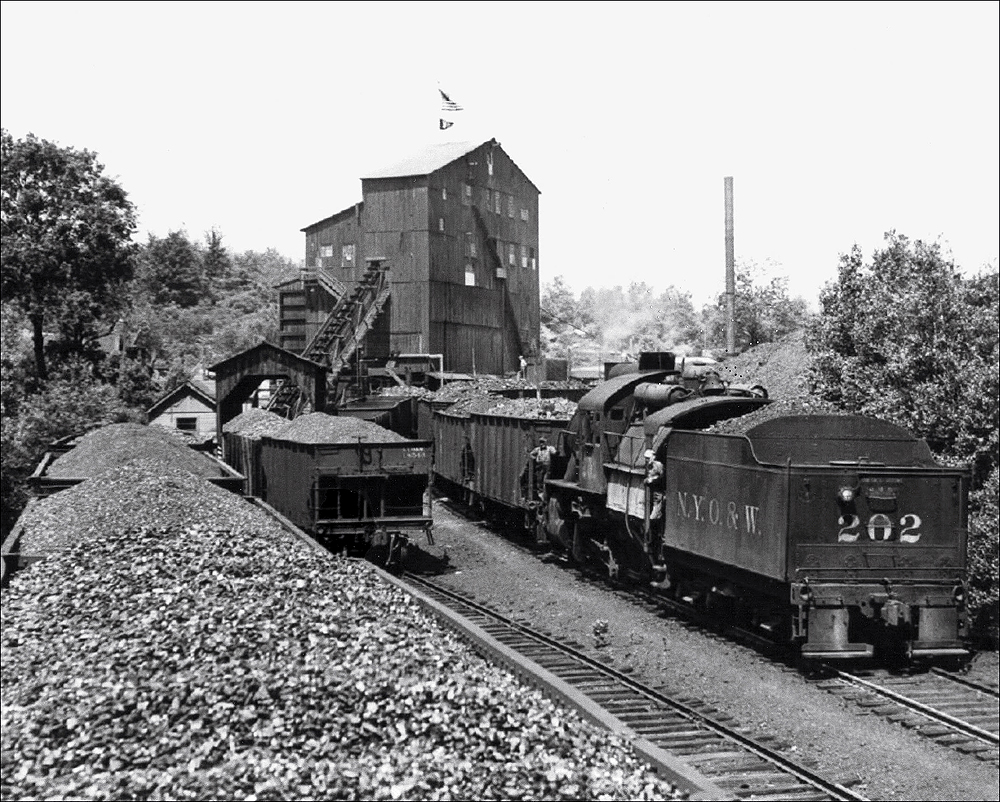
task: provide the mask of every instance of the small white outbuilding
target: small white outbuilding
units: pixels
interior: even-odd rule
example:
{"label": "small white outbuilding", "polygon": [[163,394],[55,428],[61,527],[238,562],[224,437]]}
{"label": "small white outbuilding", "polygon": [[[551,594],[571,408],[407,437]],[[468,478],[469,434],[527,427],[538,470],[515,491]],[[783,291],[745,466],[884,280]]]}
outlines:
{"label": "small white outbuilding", "polygon": [[201,439],[214,436],[216,432],[216,402],[214,388],[205,383],[190,380],[160,397],[147,411],[148,424],[179,430]]}

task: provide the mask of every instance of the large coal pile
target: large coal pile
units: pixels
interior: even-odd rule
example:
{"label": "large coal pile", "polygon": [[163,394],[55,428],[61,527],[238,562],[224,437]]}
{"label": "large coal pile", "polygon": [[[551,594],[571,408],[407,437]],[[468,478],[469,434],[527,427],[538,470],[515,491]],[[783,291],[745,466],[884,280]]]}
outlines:
{"label": "large coal pile", "polygon": [[[34,502],[25,510],[18,522],[23,526],[19,550],[25,554],[46,554],[68,548],[77,543],[89,543],[100,539],[104,533],[121,526],[123,521],[141,527],[187,524],[211,526],[216,522],[216,504],[224,497],[229,524],[246,528],[259,516],[254,509],[233,495],[210,484],[186,470],[169,456],[155,455],[137,458],[107,469],[81,483]],[[177,506],[179,498],[184,506]]]}
{"label": "large coal pile", "polygon": [[271,434],[287,425],[289,420],[262,408],[251,408],[232,419],[223,426],[223,432],[235,434],[251,439],[258,439],[263,436]]}
{"label": "large coal pile", "polygon": [[798,330],[787,335],[777,342],[761,344],[725,361],[717,367],[722,380],[739,384],[760,384],[766,388],[772,398],[790,398],[808,395],[807,375],[811,365],[811,359],[805,347],[804,330]]}
{"label": "large coal pile", "polygon": [[839,414],[837,410],[829,403],[810,395],[807,382],[811,359],[805,347],[804,331],[798,330],[776,342],[762,344],[726,361],[719,366],[719,374],[725,381],[741,384],[760,384],[766,388],[773,403],[747,415],[721,422],[709,428],[712,433],[742,434],[761,423],[781,416],[819,414]]}
{"label": "large coal pile", "polygon": [[562,398],[542,399],[528,398],[516,399],[487,395],[485,396],[475,396],[460,400],[445,409],[450,414],[467,416],[473,413],[487,414],[528,419],[570,419],[576,411],[577,403]]}
{"label": "large coal pile", "polygon": [[[507,798],[670,798],[674,791],[646,770],[623,743],[555,705],[502,670],[485,663],[399,589],[380,580],[370,566],[312,550],[232,494],[178,471],[163,474],[152,464],[90,482],[93,520],[103,523],[75,539],[64,554],[36,564],[16,575],[0,601],[2,761],[0,775],[4,798],[159,799],[253,798],[488,799]],[[138,508],[159,493],[163,497],[156,512]],[[113,506],[121,514],[117,521],[103,518]]]}
{"label": "large coal pile", "polygon": [[88,433],[78,440],[72,450],[55,459],[46,472],[47,476],[62,478],[77,478],[94,476],[108,469],[118,467],[131,460],[138,458],[158,459],[170,463],[199,476],[216,477],[220,475],[219,467],[203,455],[193,450],[167,428],[129,423],[107,425]]}
{"label": "large coal pile", "polygon": [[297,417],[283,427],[271,433],[272,437],[286,441],[308,444],[351,444],[360,441],[367,443],[386,443],[405,442],[407,438],[368,421],[348,416],[332,416],[325,413],[317,412]]}

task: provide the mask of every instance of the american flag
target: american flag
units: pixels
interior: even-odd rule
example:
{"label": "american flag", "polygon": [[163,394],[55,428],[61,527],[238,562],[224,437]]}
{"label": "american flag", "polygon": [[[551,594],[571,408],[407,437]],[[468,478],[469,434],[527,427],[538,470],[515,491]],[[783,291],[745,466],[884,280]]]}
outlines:
{"label": "american flag", "polygon": [[439,92],[442,99],[442,103],[441,110],[448,112],[455,112],[463,110],[462,106],[452,100],[444,91],[439,88]]}

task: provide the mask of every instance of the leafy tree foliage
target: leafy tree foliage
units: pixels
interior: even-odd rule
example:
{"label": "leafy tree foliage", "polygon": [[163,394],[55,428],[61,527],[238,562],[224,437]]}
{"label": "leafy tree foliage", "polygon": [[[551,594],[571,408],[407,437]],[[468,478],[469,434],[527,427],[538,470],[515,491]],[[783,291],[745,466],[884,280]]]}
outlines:
{"label": "leafy tree foliage", "polygon": [[[787,276],[776,275],[777,266],[771,263],[741,262],[735,268],[735,329],[736,349],[740,352],[765,342],[775,342],[791,332],[803,327],[809,319],[807,304],[801,297],[789,297]],[[707,341],[713,350],[724,351],[726,343],[727,299],[724,293],[719,295],[716,304],[705,309],[703,315]]]}
{"label": "leafy tree foliage", "polygon": [[148,242],[140,253],[138,273],[139,285],[152,303],[159,305],[172,305],[183,308],[193,307],[205,300],[209,289],[202,253],[183,231],[172,231],[163,239],[150,234]]}
{"label": "leafy tree foliage", "polygon": [[642,350],[675,350],[691,354],[699,347],[700,325],[689,295],[670,286],[660,294],[644,282],[633,283],[628,287],[586,288],[577,299],[562,277],[557,277],[553,283],[542,288],[542,307],[543,340],[548,356],[564,357],[571,354],[585,355],[588,361],[608,355],[634,354]]}
{"label": "leafy tree foliage", "polygon": [[977,629],[984,631],[989,627],[996,627],[1000,616],[1000,605],[998,601],[998,587],[1000,583],[1000,539],[997,534],[998,519],[1000,515],[1000,473],[995,467],[980,489],[973,494],[970,503],[972,510],[969,523],[968,560],[969,578],[969,608],[977,613]]}
{"label": "leafy tree foliage", "polygon": [[[96,375],[90,361],[78,357],[73,357],[54,367],[51,375],[43,386],[34,391],[21,394],[15,401],[16,414],[9,414],[7,404],[0,421],[0,509],[3,534],[7,533],[26,502],[25,482],[39,462],[48,446],[55,440],[95,425],[142,419],[141,411],[129,408],[121,399],[113,386],[104,382]],[[5,365],[4,385],[9,383]]]}
{"label": "leafy tree foliage", "polygon": [[207,233],[203,257],[204,273],[207,280],[216,290],[224,286],[232,271],[232,263],[229,255],[222,243],[223,237],[221,233],[214,228]]}
{"label": "leafy tree foliage", "polygon": [[942,256],[939,245],[914,241],[890,231],[883,249],[875,253],[870,264],[865,264],[859,247],[841,258],[838,280],[825,288],[820,297],[822,313],[810,335],[810,347],[815,352],[814,391],[846,410],[890,420],[926,439],[936,453],[973,463],[980,481],[997,465],[998,391],[998,307],[1000,303],[996,271],[966,280],[953,263]]}
{"label": "leafy tree foliage", "polygon": [[254,345],[262,339],[276,339],[278,325],[275,285],[284,276],[296,270],[295,264],[272,249],[265,252],[249,251],[233,255],[222,246],[222,235],[214,230],[207,234],[203,245],[190,240],[183,231],[172,232],[163,241],[152,237],[140,254],[141,269],[136,284],[132,311],[127,326],[138,333],[136,344],[144,354],[149,368],[161,377],[162,393],[187,381],[197,370]]}
{"label": "leafy tree foliage", "polygon": [[0,227],[2,231],[2,263],[0,285],[4,299],[18,303],[31,323],[35,369],[43,380],[48,374],[44,344],[47,327],[57,328],[67,351],[77,351],[95,338],[99,322],[116,319],[124,295],[123,288],[133,273],[132,235],[135,229],[135,210],[122,187],[102,173],[104,169],[92,151],[64,148],[30,134],[23,140],[15,140],[5,129],[1,134],[2,165],[0,184]]}

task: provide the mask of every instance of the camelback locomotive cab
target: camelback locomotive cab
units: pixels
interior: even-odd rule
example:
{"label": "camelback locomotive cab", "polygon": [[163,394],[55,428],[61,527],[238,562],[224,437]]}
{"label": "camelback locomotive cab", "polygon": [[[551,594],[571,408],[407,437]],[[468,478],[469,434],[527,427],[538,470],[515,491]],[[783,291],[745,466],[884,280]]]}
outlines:
{"label": "camelback locomotive cab", "polygon": [[937,465],[926,443],[894,425],[867,417],[828,414],[790,415],[739,425],[741,417],[771,403],[764,388],[726,385],[712,372],[675,363],[671,354],[659,354],[627,373],[611,378],[583,398],[559,445],[567,467],[562,477],[547,480],[540,524],[549,539],[572,551],[576,559],[599,559],[611,575],[644,581],[679,600],[720,611],[729,620],[801,646],[803,654],[825,657],[865,657],[878,647],[918,656],[963,654],[968,471]]}

